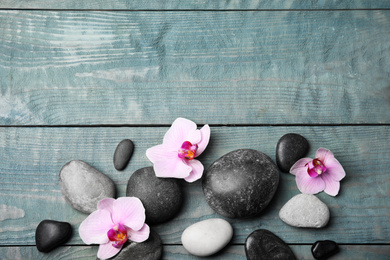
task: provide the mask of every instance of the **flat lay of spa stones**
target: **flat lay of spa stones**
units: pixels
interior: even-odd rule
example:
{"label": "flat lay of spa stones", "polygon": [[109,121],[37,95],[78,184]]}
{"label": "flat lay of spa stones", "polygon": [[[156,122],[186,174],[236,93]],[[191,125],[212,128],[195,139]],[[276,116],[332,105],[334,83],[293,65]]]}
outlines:
{"label": "flat lay of spa stones", "polygon": [[[204,170],[201,183],[205,201],[221,217],[202,220],[193,223],[184,229],[181,236],[182,245],[190,255],[202,257],[214,255],[227,246],[234,236],[233,228],[228,219],[261,218],[261,214],[269,205],[277,190],[280,181],[279,172],[288,173],[293,164],[305,156],[309,150],[309,141],[299,134],[289,133],[280,138],[276,146],[276,163],[266,154],[257,150],[241,148],[222,155]],[[154,167],[147,166],[137,170],[130,176],[127,184],[126,197],[139,197],[145,209],[146,218],[145,223],[150,225],[149,239],[139,243],[127,241],[119,253],[109,259],[141,259],[154,260],[161,259],[163,255],[163,245],[157,232],[153,229],[153,225],[158,224],[162,225],[175,217],[182,208],[184,190],[182,190],[178,179],[156,177]],[[97,203],[104,198],[113,198],[117,196],[114,182],[106,175],[93,167],[93,162],[86,162],[75,159],[64,164],[59,173],[59,186],[66,202],[75,209],[85,214],[90,214],[97,210]],[[279,211],[279,220],[298,229],[296,233],[307,228],[315,229],[327,227],[330,217],[330,211],[327,205],[314,195],[301,193],[291,198]],[[247,259],[296,259],[292,250],[281,238],[284,234],[275,234],[272,230],[258,229],[248,233],[244,246]],[[36,228],[36,246],[40,252],[49,252],[66,243],[72,234],[77,235],[76,231],[72,232],[72,227],[69,223],[52,220],[43,220]],[[130,162],[134,149],[134,142],[129,139],[123,139],[116,148],[113,154],[113,167],[118,171],[123,171]],[[336,242],[329,240],[313,241],[312,252],[314,259],[325,259],[338,252],[339,248]]]}

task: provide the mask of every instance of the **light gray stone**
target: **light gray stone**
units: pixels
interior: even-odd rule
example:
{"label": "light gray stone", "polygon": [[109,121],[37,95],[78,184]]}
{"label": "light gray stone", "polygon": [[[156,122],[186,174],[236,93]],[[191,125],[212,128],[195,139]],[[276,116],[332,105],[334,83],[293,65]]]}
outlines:
{"label": "light gray stone", "polygon": [[226,246],[232,238],[233,234],[233,229],[230,223],[223,219],[216,218],[212,219],[209,219],[198,222],[186,228],[182,234],[181,239],[182,243],[184,247],[190,254],[203,257],[212,255],[216,253]]}
{"label": "light gray stone", "polygon": [[280,219],[289,225],[296,227],[321,228],[327,225],[330,218],[330,214],[328,206],[315,196],[316,195],[309,194],[299,194],[290,199],[281,209],[279,213]]}
{"label": "light gray stone", "polygon": [[63,196],[64,196],[66,201],[74,208],[84,213],[90,214],[97,209],[97,203],[104,198],[115,198],[115,184],[110,178],[88,164],[79,160],[72,160],[64,165],[61,170],[59,176],[59,182]]}

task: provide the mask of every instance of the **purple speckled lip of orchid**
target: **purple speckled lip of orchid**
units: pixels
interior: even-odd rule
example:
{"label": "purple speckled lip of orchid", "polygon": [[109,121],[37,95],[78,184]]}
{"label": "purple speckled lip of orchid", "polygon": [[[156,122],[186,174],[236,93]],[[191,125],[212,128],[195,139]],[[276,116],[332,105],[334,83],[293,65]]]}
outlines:
{"label": "purple speckled lip of orchid", "polygon": [[323,173],[327,172],[326,171],[326,168],[322,161],[318,159],[315,159],[313,160],[307,164],[308,166],[307,170],[310,177],[315,178],[313,177],[317,177]]}
{"label": "purple speckled lip of orchid", "polygon": [[197,144],[193,145],[188,141],[184,141],[181,147],[178,151],[178,157],[182,159],[191,160],[195,158],[196,152],[198,148],[198,146]]}
{"label": "purple speckled lip of orchid", "polygon": [[290,169],[290,173],[296,176],[296,181],[298,189],[303,193],[314,194],[323,191],[331,196],[335,196],[338,194],[340,187],[340,181],[344,178],[346,174],[342,166],[334,156],[330,150],[323,148],[319,148],[316,153],[315,159],[307,158],[303,158],[297,161]]}
{"label": "purple speckled lip of orchid", "polygon": [[127,231],[124,225],[123,225],[119,223],[119,224],[110,229],[107,233],[109,240],[113,242],[112,246],[119,248],[127,241]]}
{"label": "purple speckled lip of orchid", "polygon": [[202,177],[204,169],[203,164],[195,158],[203,153],[209,142],[210,136],[210,128],[208,125],[204,125],[201,129],[197,129],[197,125],[190,120],[183,118],[177,118],[164,136],[163,143],[147,149],[146,155],[153,164],[154,171],[157,177],[168,178],[180,178],[184,179],[188,182],[194,182]]}
{"label": "purple speckled lip of orchid", "polygon": [[91,213],[80,225],[79,230],[79,234],[84,243],[88,244],[98,244],[100,245],[98,250],[97,257],[101,259],[107,259],[116,255],[121,249],[126,241],[142,242],[148,239],[150,231],[149,226],[145,222],[145,209],[141,201],[135,197],[121,197],[116,200],[112,198],[105,198],[98,202],[97,210]]}

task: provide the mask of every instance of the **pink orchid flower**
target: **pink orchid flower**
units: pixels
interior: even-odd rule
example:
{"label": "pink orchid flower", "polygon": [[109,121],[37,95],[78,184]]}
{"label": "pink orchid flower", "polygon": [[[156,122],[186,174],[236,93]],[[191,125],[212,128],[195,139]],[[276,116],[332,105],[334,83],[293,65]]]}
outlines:
{"label": "pink orchid flower", "polygon": [[346,174],[343,168],[331,151],[324,148],[319,148],[316,153],[315,159],[307,158],[303,158],[297,161],[290,169],[290,173],[296,176],[296,182],[299,190],[303,193],[315,194],[322,191],[332,196],[336,196],[338,194],[340,187],[340,181],[344,178]]}
{"label": "pink orchid flower", "polygon": [[188,182],[193,182],[201,178],[204,170],[202,163],[194,158],[198,157],[205,149],[208,144],[210,136],[210,127],[207,125],[203,126],[200,130],[197,130],[197,125],[193,122],[187,119],[181,118],[177,118],[165,135],[163,140],[163,144],[157,145],[150,148],[146,151],[146,155],[150,161],[154,164],[154,170],[157,177],[183,178]]}
{"label": "pink orchid flower", "polygon": [[145,222],[145,210],[141,201],[135,197],[121,197],[117,199],[107,198],[98,202],[97,210],[91,213],[81,224],[79,228],[79,233],[82,240],[87,244],[100,244],[97,255],[98,258],[105,259],[115,256],[121,249],[124,243],[128,240],[136,242],[142,242],[148,239],[150,231],[149,226]]}

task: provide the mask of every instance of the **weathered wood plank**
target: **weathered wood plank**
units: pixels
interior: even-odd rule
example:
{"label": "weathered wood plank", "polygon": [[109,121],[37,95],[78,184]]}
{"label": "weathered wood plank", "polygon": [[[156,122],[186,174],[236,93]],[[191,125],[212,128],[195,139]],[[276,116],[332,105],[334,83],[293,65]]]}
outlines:
{"label": "weathered wood plank", "polygon": [[[66,246],[58,248],[48,253],[41,253],[33,246],[28,246],[26,247],[0,247],[0,259],[38,259],[42,260],[47,259],[60,259],[64,260],[69,259],[89,260],[95,258],[97,251],[97,246]],[[358,259],[362,260],[366,259],[385,260],[390,258],[390,249],[388,245],[340,245],[340,252],[336,255],[328,259],[330,260],[343,259]],[[229,245],[219,253],[209,257],[206,259],[214,260],[225,259],[230,260],[246,259],[243,245]],[[205,259],[203,258],[193,256],[187,253],[181,245],[164,245],[163,250],[163,255],[162,260],[177,259],[183,260],[200,259]],[[311,245],[290,245],[297,259],[313,259],[310,249]]]}
{"label": "weathered wood plank", "polygon": [[[277,194],[265,212],[257,218],[240,220],[229,219],[234,228],[235,234],[232,243],[243,243],[250,232],[259,228],[266,228],[278,234],[288,243],[312,243],[317,240],[332,239],[340,243],[390,243],[390,210],[388,200],[390,189],[389,161],[390,153],[389,145],[390,135],[390,126],[343,126],[338,127],[213,127],[210,145],[200,159],[206,168],[215,160],[227,152],[241,148],[249,148],[261,150],[274,159],[276,143],[281,136],[289,132],[295,132],[304,135],[310,142],[312,148],[308,156],[314,156],[315,150],[320,147],[331,149],[345,168],[348,176],[341,182],[341,193],[335,198],[322,193],[318,195],[331,209],[331,221],[327,227],[321,230],[299,229],[288,226],[279,219],[278,212],[285,202],[294,195],[299,193],[292,175],[282,174]],[[44,219],[51,219],[70,222],[75,230],[75,234],[69,244],[83,244],[77,233],[78,224],[87,216],[72,209],[63,199],[58,183],[58,174],[62,166],[68,161],[74,159],[84,160],[111,177],[118,186],[118,196],[124,196],[127,182],[132,173],[137,169],[151,165],[145,155],[146,149],[161,142],[167,127],[128,127],[104,128],[87,127],[83,128],[55,127],[1,127],[0,132],[0,210],[4,213],[0,222],[0,245],[33,245],[35,229],[38,223]],[[179,215],[171,221],[154,227],[161,236],[165,244],[180,244],[180,236],[185,228],[195,222],[212,217],[218,217],[207,204],[204,198],[200,181],[192,184],[182,183],[185,197],[183,208]],[[118,142],[125,138],[131,138],[135,144],[135,151],[127,170],[118,173],[113,167],[112,156]]]}
{"label": "weathered wood plank", "polygon": [[390,93],[390,11],[249,12],[78,12],[0,11],[0,125],[139,124],[170,124],[177,116],[190,115],[200,123],[227,124],[308,124],[390,123]]}
{"label": "weathered wood plank", "polygon": [[99,0],[71,1],[55,0],[57,1],[47,0],[0,0],[0,8],[28,9],[92,9],[129,10],[181,10],[185,9],[198,10],[242,10],[251,9],[255,10],[280,9],[310,9],[314,10],[323,9],[367,9],[390,8],[390,3],[386,0],[356,0],[348,1],[326,0],[303,1],[295,0],[250,0],[228,1],[181,0],[174,0],[144,1],[138,0],[132,1],[128,0],[108,1]]}

